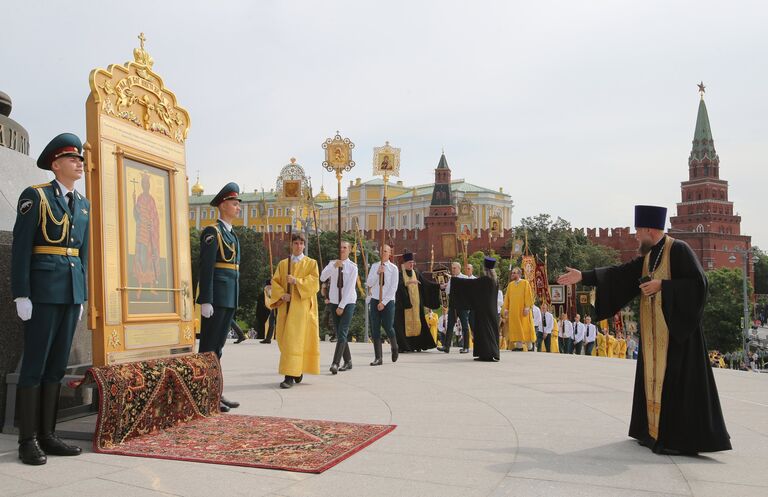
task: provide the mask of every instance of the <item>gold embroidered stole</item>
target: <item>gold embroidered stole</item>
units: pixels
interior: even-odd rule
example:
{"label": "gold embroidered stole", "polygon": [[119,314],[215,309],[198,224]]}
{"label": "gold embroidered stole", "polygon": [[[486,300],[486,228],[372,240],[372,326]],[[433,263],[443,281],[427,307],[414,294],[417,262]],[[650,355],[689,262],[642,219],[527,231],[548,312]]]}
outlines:
{"label": "gold embroidered stole", "polygon": [[[654,296],[648,297],[641,294],[640,307],[640,315],[644,381],[649,435],[654,439],[658,439],[658,434],[663,384],[667,362],[667,355],[669,340],[669,331],[662,311],[662,294],[660,290]],[[658,266],[652,274],[648,271],[650,252],[645,256],[642,275],[656,279],[667,280],[671,278],[670,263],[670,249],[675,239],[667,236],[663,247]]]}
{"label": "gold embroidered stole", "polygon": [[[420,336],[421,332],[420,307],[420,301],[418,283],[418,279],[415,270],[412,271],[412,276],[408,277],[406,270],[402,268],[402,277],[412,305],[411,309],[404,309],[405,319],[405,336],[410,337]],[[409,281],[415,281],[415,284],[408,284]]]}

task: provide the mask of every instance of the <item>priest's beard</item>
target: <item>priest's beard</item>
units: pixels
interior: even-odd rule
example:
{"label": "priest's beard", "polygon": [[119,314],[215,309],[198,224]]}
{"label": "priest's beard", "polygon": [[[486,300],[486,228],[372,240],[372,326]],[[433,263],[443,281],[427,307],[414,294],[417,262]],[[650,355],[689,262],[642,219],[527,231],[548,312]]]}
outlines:
{"label": "priest's beard", "polygon": [[645,256],[646,255],[650,252],[654,245],[651,241],[647,240],[643,240],[640,244],[638,251],[641,256]]}

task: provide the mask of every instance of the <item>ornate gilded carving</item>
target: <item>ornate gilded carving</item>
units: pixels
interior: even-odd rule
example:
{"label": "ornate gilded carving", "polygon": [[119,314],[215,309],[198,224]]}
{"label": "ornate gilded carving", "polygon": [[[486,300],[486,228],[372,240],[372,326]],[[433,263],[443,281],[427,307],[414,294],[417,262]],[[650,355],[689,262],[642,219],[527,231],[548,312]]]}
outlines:
{"label": "ornate gilded carving", "polygon": [[190,326],[186,326],[184,330],[184,334],[183,334],[185,341],[193,340],[192,339],[193,337],[192,330]]}
{"label": "ornate gilded carving", "polygon": [[93,97],[96,103],[100,103],[100,109],[103,114],[128,121],[150,132],[161,134],[178,143],[183,143],[187,136],[189,125],[189,114],[185,109],[177,105],[175,95],[165,87],[160,77],[152,71],[154,60],[144,47],[145,38],[143,32],[139,37],[140,46],[133,51],[134,61],[121,65],[110,65],[107,70],[97,69],[91,73],[90,82]]}
{"label": "ornate gilded carving", "polygon": [[108,345],[113,349],[117,349],[121,344],[121,342],[118,331],[117,329],[112,329],[109,340],[108,341]]}

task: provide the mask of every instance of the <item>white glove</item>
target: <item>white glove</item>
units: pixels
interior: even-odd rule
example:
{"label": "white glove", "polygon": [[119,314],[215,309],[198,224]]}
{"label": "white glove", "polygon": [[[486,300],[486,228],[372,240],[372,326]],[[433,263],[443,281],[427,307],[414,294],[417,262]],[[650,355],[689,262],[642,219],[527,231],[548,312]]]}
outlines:
{"label": "white glove", "polygon": [[84,309],[83,304],[80,304],[80,311],[78,320],[81,321],[82,319],[83,311]]}
{"label": "white glove", "polygon": [[205,304],[201,304],[201,313],[202,317],[206,318],[210,318],[213,314],[214,312],[212,304],[208,303],[203,303]]}
{"label": "white glove", "polygon": [[20,297],[15,299],[16,306],[17,310],[17,314],[22,321],[26,321],[31,319],[32,311],[33,307],[32,303],[30,299],[26,297]]}

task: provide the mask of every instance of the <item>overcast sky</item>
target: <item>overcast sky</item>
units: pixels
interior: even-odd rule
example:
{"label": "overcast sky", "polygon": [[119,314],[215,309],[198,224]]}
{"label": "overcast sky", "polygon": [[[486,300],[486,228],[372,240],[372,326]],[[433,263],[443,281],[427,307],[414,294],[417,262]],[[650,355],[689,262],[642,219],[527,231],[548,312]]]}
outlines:
{"label": "overcast sky", "polygon": [[768,249],[765,194],[768,182],[765,82],[768,78],[768,7],[765,2],[585,1],[324,1],[91,1],[49,2],[26,0],[4,8],[0,40],[0,88],[13,98],[13,117],[30,131],[32,156],[36,156],[53,135],[67,130],[85,136],[85,108],[90,70],[129,60],[143,30],[156,71],[192,115],[186,153],[192,183],[197,169],[208,194],[232,179],[248,190],[273,187],[280,168],[295,156],[316,185],[335,192],[335,178],[323,172],[321,143],[337,130],[357,144],[352,156],[358,164],[344,179],[371,178],[372,148],[388,141],[402,149],[401,179],[407,184],[432,182],[443,146],[454,177],[511,193],[515,204],[512,221],[544,212],[565,218],[575,226],[630,226],[634,203],[662,204],[673,210],[680,197],[680,181],[685,180],[699,97],[695,84],[703,79],[715,145],[736,211],[743,216],[742,232],[753,236],[753,243]]}

